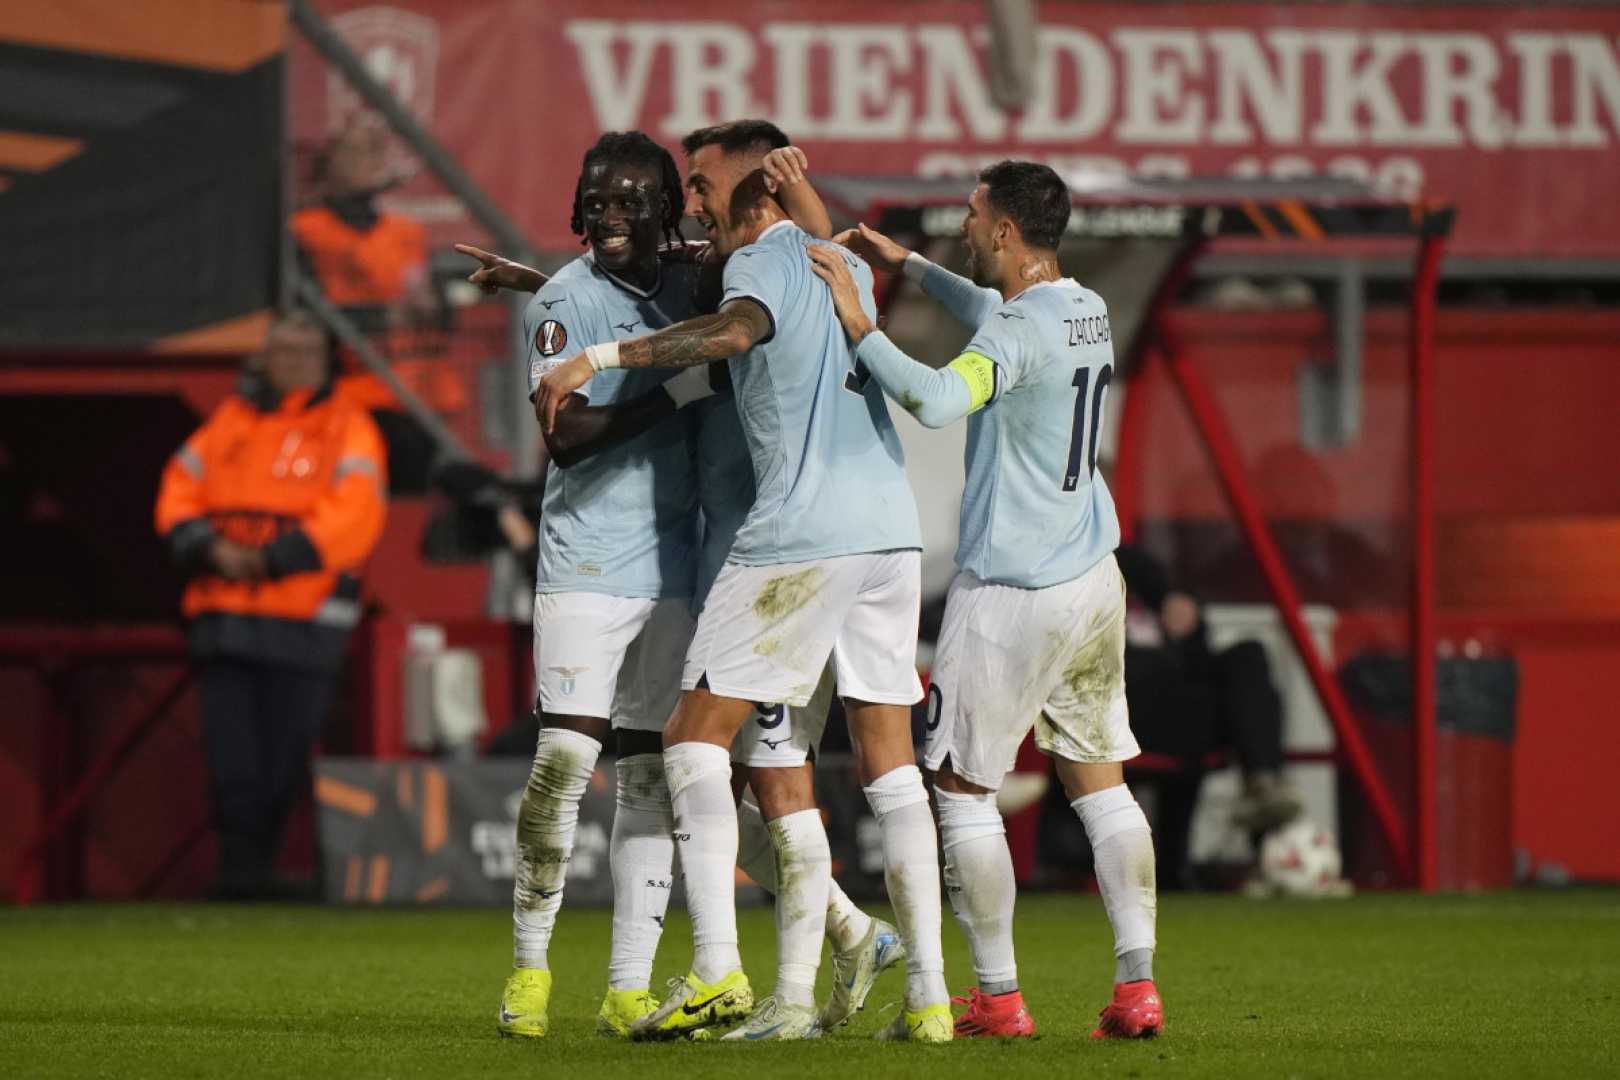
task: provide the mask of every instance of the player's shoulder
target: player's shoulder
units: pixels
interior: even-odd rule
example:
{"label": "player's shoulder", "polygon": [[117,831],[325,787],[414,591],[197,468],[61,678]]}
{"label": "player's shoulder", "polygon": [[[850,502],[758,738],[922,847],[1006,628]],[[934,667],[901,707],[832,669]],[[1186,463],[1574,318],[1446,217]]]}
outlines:
{"label": "player's shoulder", "polygon": [[1039,298],[1041,302],[1058,310],[1081,309],[1087,315],[1107,315],[1107,305],[1098,293],[1082,285],[1073,278],[1065,278],[1053,283],[1051,287],[1035,291],[1045,295]]}
{"label": "player's shoulder", "polygon": [[740,248],[732,254],[727,266],[735,264],[740,267],[769,265],[796,266],[808,259],[805,253],[808,246],[819,241],[791,220],[784,219],[768,227],[754,242]]}
{"label": "player's shoulder", "polygon": [[529,316],[540,320],[561,318],[566,315],[581,315],[594,308],[596,301],[595,279],[587,260],[582,257],[569,262],[548,280],[526,305]]}

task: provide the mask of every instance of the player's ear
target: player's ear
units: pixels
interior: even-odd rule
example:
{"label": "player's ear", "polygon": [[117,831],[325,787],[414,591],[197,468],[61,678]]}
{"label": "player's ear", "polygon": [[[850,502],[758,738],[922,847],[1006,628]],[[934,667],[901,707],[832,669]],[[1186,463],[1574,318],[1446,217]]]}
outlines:
{"label": "player's ear", "polygon": [[993,235],[994,250],[1004,250],[1009,247],[1012,240],[1013,226],[1010,218],[1003,217],[997,223]]}

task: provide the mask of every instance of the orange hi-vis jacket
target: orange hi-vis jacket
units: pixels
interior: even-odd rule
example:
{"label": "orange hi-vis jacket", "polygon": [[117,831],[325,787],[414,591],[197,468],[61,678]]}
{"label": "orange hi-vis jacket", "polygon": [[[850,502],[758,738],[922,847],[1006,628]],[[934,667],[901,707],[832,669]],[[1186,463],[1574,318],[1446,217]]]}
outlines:
{"label": "orange hi-vis jacket", "polygon": [[380,213],[371,228],[362,230],[348,223],[327,206],[312,206],[294,213],[289,224],[299,246],[314,271],[325,297],[336,306],[386,305],[404,298],[409,275],[423,267],[427,258],[425,231],[418,222],[396,214]]}
{"label": "orange hi-vis jacket", "polygon": [[[386,514],[386,456],[380,432],[365,411],[331,393],[329,388],[291,392],[278,402],[256,404],[246,396],[233,395],[174,453],[164,471],[155,511],[156,527],[168,539],[181,566],[194,573],[182,599],[194,651],[312,667],[337,667],[348,630],[359,620],[358,571],[380,538]],[[207,554],[216,536],[264,550],[269,577],[259,581],[229,581],[213,573]]]}
{"label": "orange hi-vis jacket", "polygon": [[[404,299],[412,272],[424,272],[428,258],[425,230],[416,220],[383,211],[369,228],[356,227],[328,206],[318,204],[293,213],[289,224],[301,252],[315,275],[324,297],[337,306],[350,308],[385,307]],[[378,343],[395,358],[394,373],[415,393],[440,412],[460,412],[468,406],[468,392],[461,379],[440,360],[417,356],[423,340],[434,335],[402,328],[383,333]],[[362,372],[344,376],[337,391],[369,409],[397,409],[401,407],[392,390],[373,374]]]}

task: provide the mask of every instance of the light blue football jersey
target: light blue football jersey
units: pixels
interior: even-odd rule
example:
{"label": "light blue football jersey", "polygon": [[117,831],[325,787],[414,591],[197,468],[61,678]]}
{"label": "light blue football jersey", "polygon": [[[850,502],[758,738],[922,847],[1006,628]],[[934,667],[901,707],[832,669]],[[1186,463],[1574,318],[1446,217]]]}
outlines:
{"label": "light blue football jersey", "polygon": [[[677,417],[565,469],[549,464],[540,523],[537,592],[588,591],[627,597],[690,596],[697,566],[696,473],[689,419]],[[589,345],[638,337],[691,317],[696,267],[665,265],[657,288],[646,293],[598,268],[588,252],[567,265],[537,293],[524,312],[524,329],[529,345],[529,381],[532,394],[546,368],[573,357]],[[594,404],[613,404],[636,398],[661,384],[672,371],[610,370],[596,374],[581,390]]]}
{"label": "light blue football jersey", "polygon": [[1043,587],[1078,578],[1118,546],[1120,534],[1116,509],[1104,480],[1095,468],[1106,395],[1113,373],[1113,353],[1107,307],[1099,296],[1069,279],[1035,285],[990,312],[964,351],[987,357],[995,363],[996,386],[990,403],[969,417],[965,453],[965,483],[956,566],[986,581],[1028,588]]}
{"label": "light blue football jersey", "polygon": [[[755,477],[755,501],[733,543],[730,559],[746,565],[767,565],[870,552],[922,547],[914,499],[905,475],[903,452],[880,388],[858,364],[834,310],[830,289],[813,273],[806,249],[814,238],[790,221],[770,225],[755,243],[735,251],[725,266],[723,303],[750,297],[771,315],[772,335],[731,363],[732,382]],[[863,261],[845,252],[868,314],[875,318],[871,271]]]}

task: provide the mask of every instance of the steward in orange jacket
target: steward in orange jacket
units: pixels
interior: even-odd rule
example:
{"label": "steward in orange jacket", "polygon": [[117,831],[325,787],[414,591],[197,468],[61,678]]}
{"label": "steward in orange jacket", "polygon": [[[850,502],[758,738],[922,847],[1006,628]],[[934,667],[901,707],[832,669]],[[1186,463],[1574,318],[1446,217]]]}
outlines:
{"label": "steward in orange jacket", "polygon": [[364,410],[332,395],[330,342],[306,313],[279,318],[268,334],[264,355],[248,370],[243,386],[170,459],[163,476],[155,513],[157,529],[168,538],[179,562],[193,575],[184,595],[210,775],[219,848],[218,894],[229,899],[283,895],[272,874],[281,829],[298,795],[307,785],[309,757],[331,706],[348,633],[359,619],[358,570],[381,536],[385,513],[385,460],[381,436]]}
{"label": "steward in orange jacket", "polygon": [[323,354],[316,377],[278,390],[279,350],[326,349],[319,330],[300,317],[285,319],[270,333],[265,371],[246,378],[243,392],[229,398],[171,458],[165,470],[156,509],[156,528],[167,537],[181,566],[194,574],[182,600],[195,656],[240,655],[293,666],[336,670],[348,630],[358,621],[358,571],[380,538],[385,516],[386,460],[379,431],[364,410],[333,396]]}

